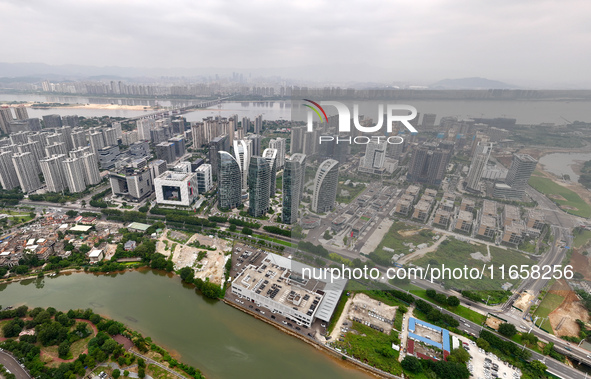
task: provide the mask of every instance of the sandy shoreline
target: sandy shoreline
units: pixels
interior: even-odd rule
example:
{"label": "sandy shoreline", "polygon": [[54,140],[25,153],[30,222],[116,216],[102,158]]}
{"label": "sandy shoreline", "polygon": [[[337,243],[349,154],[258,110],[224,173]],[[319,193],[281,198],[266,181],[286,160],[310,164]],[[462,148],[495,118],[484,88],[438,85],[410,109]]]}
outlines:
{"label": "sandy shoreline", "polygon": [[152,106],[134,105],[106,104],[96,104],[62,103],[66,105],[54,106],[52,105],[61,103],[54,103],[46,102],[42,103],[36,102],[27,102],[29,103],[13,104],[2,104],[7,105],[12,108],[16,108],[17,106],[22,105],[35,109],[56,109],[60,108],[77,109],[87,109],[110,110],[144,110],[149,111],[164,108],[157,108]]}

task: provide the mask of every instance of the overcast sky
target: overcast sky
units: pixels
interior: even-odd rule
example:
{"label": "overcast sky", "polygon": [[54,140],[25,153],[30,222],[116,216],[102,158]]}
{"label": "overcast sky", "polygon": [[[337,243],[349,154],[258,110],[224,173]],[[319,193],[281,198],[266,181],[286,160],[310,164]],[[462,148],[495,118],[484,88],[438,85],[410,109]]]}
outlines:
{"label": "overcast sky", "polygon": [[[535,1],[497,0],[493,1],[455,0],[442,1],[302,0],[297,1],[167,0],[0,0],[2,51],[1,62],[39,62],[51,64],[76,64],[100,66],[218,68],[254,69],[269,68],[293,69],[312,66],[330,67],[330,72],[350,77],[352,70],[360,81],[378,75],[392,81],[427,82],[440,79],[478,76],[518,84],[591,82],[591,29],[589,25],[591,1]],[[339,68],[344,63],[350,68]]]}

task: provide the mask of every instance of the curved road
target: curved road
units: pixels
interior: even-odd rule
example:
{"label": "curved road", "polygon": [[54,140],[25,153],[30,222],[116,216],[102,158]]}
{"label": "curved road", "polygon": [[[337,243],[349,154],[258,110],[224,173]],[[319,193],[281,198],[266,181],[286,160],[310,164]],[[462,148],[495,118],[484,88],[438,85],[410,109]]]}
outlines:
{"label": "curved road", "polygon": [[21,367],[17,360],[13,357],[0,349],[0,363],[7,369],[15,375],[17,379],[30,379],[31,377],[25,369]]}

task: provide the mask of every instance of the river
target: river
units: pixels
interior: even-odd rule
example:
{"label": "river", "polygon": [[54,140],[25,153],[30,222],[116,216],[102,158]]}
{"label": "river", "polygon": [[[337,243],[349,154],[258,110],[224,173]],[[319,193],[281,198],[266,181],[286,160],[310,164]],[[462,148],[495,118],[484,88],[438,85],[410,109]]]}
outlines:
{"label": "river", "polygon": [[[437,124],[442,116],[456,116],[460,118],[483,117],[505,117],[517,119],[517,124],[535,124],[546,123],[565,124],[566,120],[591,122],[591,101],[527,100],[506,101],[502,100],[410,100],[406,101],[400,100],[396,102],[412,105],[422,114],[434,112],[437,116]],[[264,101],[260,102],[244,101],[223,103],[220,109],[216,106],[205,110],[199,110],[185,114],[188,121],[199,121],[204,117],[221,114],[226,117],[236,114],[241,118],[245,116],[252,118],[262,113],[265,120],[291,119],[291,101]],[[31,101],[82,104],[114,104],[152,106],[157,104],[164,107],[174,106],[175,107],[192,105],[201,102],[201,100],[122,99],[118,98],[99,97],[42,95],[38,94],[0,94],[0,101]],[[73,109],[65,108],[53,108],[49,109],[29,109],[29,116],[36,117],[53,113],[63,115],[77,114],[85,117],[102,116],[106,115],[115,117],[134,117],[152,111],[132,110]],[[367,114],[371,114],[375,110],[371,109]]]}
{"label": "river", "polygon": [[209,378],[215,379],[254,378],[316,378],[320,379],[333,378],[368,379],[369,375],[323,353],[303,342],[222,302],[205,299],[183,284],[178,277],[150,270],[143,270],[117,274],[99,275],[80,273],[59,276],[54,278],[34,279],[12,284],[0,284],[0,306],[25,304],[31,307],[54,307],[59,310],[92,308],[95,312],[123,323],[147,336],[174,353],[178,353],[182,361],[200,369]]}
{"label": "river", "polygon": [[545,170],[554,174],[560,177],[564,174],[569,175],[572,182],[578,182],[579,176],[573,169],[573,166],[580,163],[591,160],[591,153],[551,153],[540,158],[539,162],[543,165]]}

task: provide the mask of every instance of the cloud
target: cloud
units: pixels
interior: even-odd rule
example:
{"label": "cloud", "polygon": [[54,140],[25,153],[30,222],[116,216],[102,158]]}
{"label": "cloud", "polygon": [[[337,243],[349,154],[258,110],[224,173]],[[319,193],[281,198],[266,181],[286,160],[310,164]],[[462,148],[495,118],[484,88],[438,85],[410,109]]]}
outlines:
{"label": "cloud", "polygon": [[[0,28],[3,39],[3,61],[138,67],[211,67],[245,69],[328,66],[338,73],[342,64],[376,67],[380,73],[387,72],[388,80],[434,80],[450,77],[483,76],[506,81],[560,80],[564,81],[589,80],[590,53],[587,48],[591,37],[586,17],[591,9],[591,3],[584,1],[512,1],[478,2],[462,0],[414,1],[363,1],[359,0],[290,2],[259,0],[252,1],[218,0],[191,1],[187,0],[151,1],[128,0],[40,1],[0,0],[0,11],[4,16]],[[361,71],[359,77],[370,76]]]}

